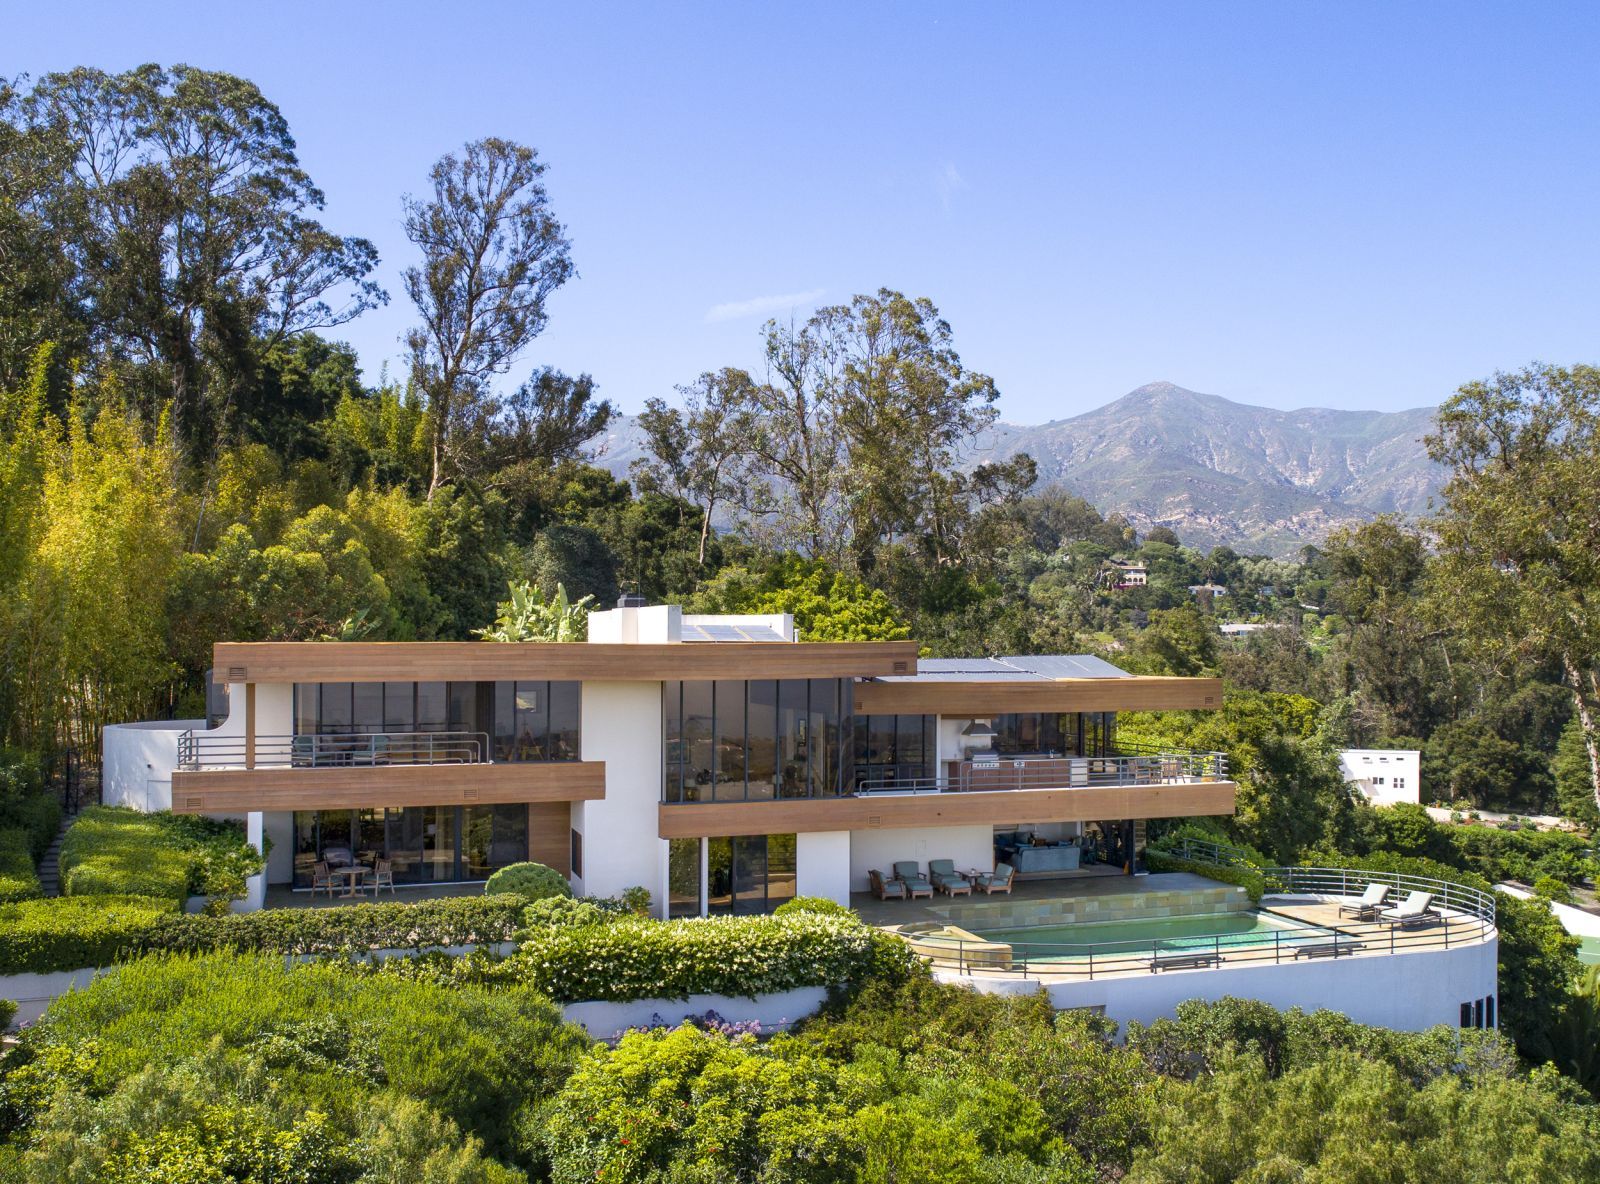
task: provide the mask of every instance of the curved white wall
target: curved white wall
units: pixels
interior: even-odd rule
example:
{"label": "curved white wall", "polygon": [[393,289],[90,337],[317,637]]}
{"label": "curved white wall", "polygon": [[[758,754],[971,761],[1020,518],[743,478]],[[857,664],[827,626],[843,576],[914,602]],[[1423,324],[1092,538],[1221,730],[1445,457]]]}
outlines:
{"label": "curved white wall", "polygon": [[102,750],[102,800],[109,805],[127,806],[147,812],[171,809],[171,775],[176,766],[178,737],[183,731],[205,729],[204,720],[162,720],[108,725],[103,729]]}

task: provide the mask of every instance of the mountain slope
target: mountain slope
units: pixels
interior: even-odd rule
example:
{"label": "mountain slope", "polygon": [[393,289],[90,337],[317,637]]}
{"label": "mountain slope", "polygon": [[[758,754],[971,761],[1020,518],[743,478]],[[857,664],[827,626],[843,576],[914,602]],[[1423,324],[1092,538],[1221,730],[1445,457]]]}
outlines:
{"label": "mountain slope", "polygon": [[[1223,543],[1244,552],[1288,555],[1307,543],[1320,542],[1330,530],[1391,511],[1412,517],[1424,513],[1443,476],[1420,442],[1432,425],[1432,408],[1385,412],[1308,409],[1285,411],[1245,405],[1159,381],[1142,387],[1092,412],[1036,426],[999,423],[979,440],[970,459],[973,463],[1029,452],[1039,464],[1039,487],[1059,485],[1092,502],[1104,513],[1121,512],[1142,530],[1161,523],[1176,530],[1185,543],[1205,548]],[[643,436],[631,418],[619,421],[605,439],[598,462],[620,476],[643,450]]]}

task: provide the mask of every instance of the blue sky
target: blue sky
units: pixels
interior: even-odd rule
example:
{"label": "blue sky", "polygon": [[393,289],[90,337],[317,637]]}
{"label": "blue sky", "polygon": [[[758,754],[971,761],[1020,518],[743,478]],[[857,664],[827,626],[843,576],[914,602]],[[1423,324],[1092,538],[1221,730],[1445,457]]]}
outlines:
{"label": "blue sky", "polygon": [[412,317],[397,276],[413,256],[399,226],[401,193],[421,190],[431,161],[468,139],[493,133],[535,145],[549,165],[547,189],[572,238],[579,276],[552,299],[550,324],[509,377],[542,363],[590,373],[628,411],[715,366],[757,364],[760,322],[885,286],[932,298],[952,324],[965,362],[996,377],[1005,418],[1027,423],[1078,414],[1156,378],[1262,405],[1395,409],[1437,402],[1463,381],[1534,360],[1595,362],[1599,296],[1600,91],[1593,87],[1600,5],[1448,3],[785,4],[275,3],[54,3],[4,6],[0,72],[184,61],[251,77],[290,119],[306,167],[328,196],[327,223],[377,242],[392,303],[344,329],[373,379]]}

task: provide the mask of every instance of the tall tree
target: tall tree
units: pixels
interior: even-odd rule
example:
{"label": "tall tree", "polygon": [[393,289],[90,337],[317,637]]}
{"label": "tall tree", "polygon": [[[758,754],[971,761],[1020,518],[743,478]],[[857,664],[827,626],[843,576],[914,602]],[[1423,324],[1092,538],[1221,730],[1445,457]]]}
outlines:
{"label": "tall tree", "polygon": [[387,297],[368,277],[378,258],[368,240],[335,235],[313,217],[325,200],[299,163],[286,120],[253,83],[229,74],[179,65],[167,71],[152,63],[117,75],[87,67],[45,76],[18,107],[26,130],[52,129],[70,142],[74,159],[38,204],[74,268],[95,334],[112,355],[146,363],[161,379],[154,396],[170,406],[170,428],[194,459],[213,445],[233,387],[252,376],[255,352],[291,335],[340,325]]}
{"label": "tall tree", "polygon": [[700,511],[697,563],[704,566],[712,522],[718,506],[735,500],[748,485],[747,463],[755,434],[754,383],[747,372],[726,367],[722,371],[705,373],[693,384],[677,388],[684,402],[681,410],[656,397],[648,400],[638,422],[646,433],[650,456],[634,462],[634,475],[696,505]]}
{"label": "tall tree", "polygon": [[597,397],[597,385],[587,373],[573,378],[549,366],[537,370],[507,400],[490,434],[498,464],[531,463],[547,466],[585,459],[588,445],[607,430],[619,412],[612,402]]}
{"label": "tall tree", "polygon": [[507,140],[490,138],[469,143],[461,156],[446,154],[430,170],[431,197],[405,199],[405,233],[422,253],[422,263],[403,272],[403,283],[422,320],[406,337],[415,382],[427,399],[432,452],[429,498],[454,474],[456,437],[464,425],[483,415],[491,377],[504,372],[547,323],[546,299],[574,273],[564,229],[552,214],[541,178],[547,168],[532,149]]}
{"label": "tall tree", "polygon": [[1444,507],[1434,521],[1439,547],[1436,605],[1441,616],[1491,656],[1510,662],[1558,668],[1572,699],[1589,762],[1592,792],[1600,804],[1600,369],[1583,365],[1566,368],[1539,365],[1464,386],[1439,408],[1436,432],[1426,440],[1431,456],[1452,472],[1443,492]]}

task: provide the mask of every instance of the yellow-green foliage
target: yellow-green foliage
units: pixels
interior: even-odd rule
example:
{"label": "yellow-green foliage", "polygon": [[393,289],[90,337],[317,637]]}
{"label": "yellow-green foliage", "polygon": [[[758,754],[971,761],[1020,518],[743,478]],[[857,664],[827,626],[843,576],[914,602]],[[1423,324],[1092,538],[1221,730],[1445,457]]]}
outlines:
{"label": "yellow-green foliage", "polygon": [[261,868],[260,856],[246,842],[242,828],[205,819],[160,813],[145,813],[118,807],[93,807],[84,811],[68,830],[60,852],[60,870],[63,893],[67,896],[106,894],[163,897],[181,901],[192,895],[236,884],[237,873],[253,874]]}

